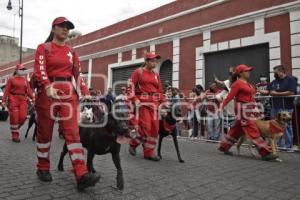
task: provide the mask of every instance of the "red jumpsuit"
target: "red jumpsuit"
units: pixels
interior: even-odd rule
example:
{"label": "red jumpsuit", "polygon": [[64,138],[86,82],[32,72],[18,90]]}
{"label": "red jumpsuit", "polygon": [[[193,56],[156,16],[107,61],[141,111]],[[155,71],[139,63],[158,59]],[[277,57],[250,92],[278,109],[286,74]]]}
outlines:
{"label": "red jumpsuit", "polygon": [[[88,89],[81,78],[79,77],[80,65],[78,57],[67,45],[61,46],[51,42],[50,51],[45,52],[46,44],[40,44],[36,51],[35,57],[34,74],[38,82],[39,87],[36,99],[37,127],[37,155],[38,159],[37,168],[40,170],[44,170],[48,171],[50,167],[50,158],[49,156],[53,130],[54,121],[54,117],[60,116],[60,127],[63,132],[73,167],[76,178],[78,180],[88,171],[84,161],[84,152],[80,140],[78,122],[78,109],[79,103],[75,88],[79,84],[82,95],[86,95],[89,94]],[[51,84],[53,84],[53,87],[62,91],[64,95],[60,100],[49,99],[46,94],[46,90]],[[74,75],[77,80],[78,84],[73,85],[70,80]]]}
{"label": "red jumpsuit", "polygon": [[139,69],[136,69],[133,73],[131,79],[132,82],[135,87],[134,92],[136,99],[140,100],[141,105],[138,109],[138,116],[137,116],[139,128],[138,129],[138,136],[130,141],[130,146],[135,148],[142,143],[144,148],[144,157],[151,157],[155,156],[154,150],[155,150],[157,142],[159,127],[158,108],[161,103],[166,101],[165,96],[164,98],[161,82],[159,76],[156,72],[143,69],[140,75],[139,73]]}
{"label": "red jumpsuit", "polygon": [[[223,108],[235,97],[235,110],[237,118],[235,124],[231,128],[227,135],[226,134],[220,144],[220,148],[225,151],[228,151],[241,136],[245,134],[255,145],[259,153],[262,157],[270,153],[269,147],[263,139],[254,121],[248,118],[252,115],[251,109],[255,109],[255,96],[256,92],[254,87],[250,84],[240,80],[237,80],[232,86],[231,90],[227,97],[224,101],[222,107]],[[247,109],[250,111],[246,112],[246,110]]]}
{"label": "red jumpsuit", "polygon": [[8,105],[10,116],[10,122],[12,137],[13,140],[19,139],[19,129],[23,124],[26,120],[27,114],[27,96],[33,99],[31,88],[28,82],[25,77],[19,76],[13,76],[8,80],[3,97],[3,102],[6,102],[8,98]]}

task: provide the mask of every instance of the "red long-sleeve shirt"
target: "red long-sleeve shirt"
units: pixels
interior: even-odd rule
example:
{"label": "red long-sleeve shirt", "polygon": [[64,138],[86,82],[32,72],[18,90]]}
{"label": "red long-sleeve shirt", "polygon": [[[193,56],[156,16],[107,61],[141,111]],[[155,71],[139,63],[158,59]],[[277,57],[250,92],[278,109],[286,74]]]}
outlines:
{"label": "red long-sleeve shirt", "polygon": [[5,89],[5,91],[3,97],[3,102],[6,102],[9,96],[12,95],[22,95],[27,96],[31,99],[33,99],[33,96],[31,88],[28,81],[23,77],[21,76],[14,76],[8,79]]}
{"label": "red long-sleeve shirt", "polygon": [[247,103],[256,102],[255,99],[256,91],[254,87],[249,83],[239,80],[237,80],[232,86],[230,92],[225,100],[223,101],[222,108],[226,107],[226,106],[229,102],[235,98],[235,102],[238,103],[238,102],[243,103]]}
{"label": "red long-sleeve shirt", "polygon": [[142,68],[141,75],[139,71],[141,69],[136,69],[133,73],[131,77],[131,80],[135,88],[134,94],[141,100],[142,96],[146,94],[150,95],[157,95],[158,101],[162,103],[162,102],[166,102],[166,99],[164,95],[163,96],[163,91],[161,81],[159,76],[156,72],[143,69]]}
{"label": "red long-sleeve shirt", "polygon": [[[37,48],[35,55],[34,74],[39,85],[43,88],[47,88],[51,83],[48,77],[62,77],[66,78],[75,76],[74,77],[76,81],[80,80],[79,84],[82,95],[88,95],[89,91],[87,87],[82,78],[76,77],[80,74],[74,74],[74,70],[80,73],[80,64],[79,59],[76,53],[71,50],[69,46],[65,45],[64,46],[60,46],[51,41],[50,45],[51,45],[47,55],[45,50],[46,48],[46,44],[40,44]],[[74,66],[77,69],[73,69]]]}

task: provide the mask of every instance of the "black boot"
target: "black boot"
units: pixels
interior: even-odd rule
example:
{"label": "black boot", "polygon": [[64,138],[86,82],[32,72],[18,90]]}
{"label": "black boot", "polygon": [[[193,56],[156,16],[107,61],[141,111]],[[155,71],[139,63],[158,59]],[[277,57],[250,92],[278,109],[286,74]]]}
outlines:
{"label": "black boot", "polygon": [[36,173],[39,179],[44,182],[51,182],[52,180],[52,176],[50,172],[45,170],[37,170],[37,171]]}
{"label": "black boot", "polygon": [[145,159],[153,161],[160,161],[160,158],[158,156],[154,156],[152,157],[144,157]]}
{"label": "black boot", "polygon": [[94,186],[95,186],[95,185],[100,179],[100,175],[96,173],[94,174],[91,173],[87,173],[83,175],[77,183],[77,188],[79,192],[80,190],[80,192],[89,187]]}
{"label": "black boot", "polygon": [[16,143],[20,143],[20,139],[19,138],[15,138],[11,140]]}
{"label": "black boot", "polygon": [[136,156],[136,149],[130,146],[129,148],[129,152],[132,156]]}
{"label": "black boot", "polygon": [[222,152],[226,155],[228,155],[232,156],[233,154],[233,153],[229,151],[224,149],[225,148],[219,147],[218,150]]}
{"label": "black boot", "polygon": [[271,153],[268,154],[262,157],[262,160],[267,161],[273,161],[277,159],[278,157],[278,156]]}

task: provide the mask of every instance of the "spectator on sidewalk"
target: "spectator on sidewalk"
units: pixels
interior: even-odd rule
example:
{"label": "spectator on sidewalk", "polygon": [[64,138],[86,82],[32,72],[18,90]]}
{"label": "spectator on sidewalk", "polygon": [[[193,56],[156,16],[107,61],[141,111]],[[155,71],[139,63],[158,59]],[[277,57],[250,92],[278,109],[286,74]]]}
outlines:
{"label": "spectator on sidewalk", "polygon": [[297,149],[299,149],[300,143],[300,122],[299,124],[300,118],[300,83],[297,77],[294,78],[296,78],[297,86],[297,97],[295,99],[294,106],[295,104],[295,109],[293,117],[293,122],[294,140],[294,144],[298,146]]}
{"label": "spectator on sidewalk", "polygon": [[[285,69],[283,65],[278,65],[273,68],[274,70],[274,76],[275,78],[268,87],[268,91],[260,91],[261,94],[271,95],[272,96],[271,103],[272,107],[271,112],[271,117],[274,118],[276,117],[278,113],[284,110],[288,111],[292,114],[294,110],[294,98],[289,96],[295,95],[297,91],[297,84],[296,80],[293,76],[287,75]],[[285,135],[281,138],[279,139],[278,143],[279,147],[285,148],[289,151],[287,152],[292,152],[293,142],[293,133],[292,124],[290,123],[285,130]],[[284,137],[285,143],[286,144],[283,144],[282,140]]]}
{"label": "spectator on sidewalk", "polygon": [[218,111],[220,104],[220,99],[218,99],[216,95],[218,95],[221,91],[222,90],[218,89],[217,84],[214,82],[209,84],[209,91],[208,89],[205,93],[207,101],[207,119],[206,121],[207,125],[207,129],[208,139],[210,140],[214,140],[218,141],[220,139],[221,133],[221,119],[218,113]]}
{"label": "spectator on sidewalk", "polygon": [[124,86],[121,87],[121,92],[116,98],[116,100],[121,100],[125,101],[127,94],[127,88]]}
{"label": "spectator on sidewalk", "polygon": [[267,90],[268,85],[271,84],[267,81],[267,77],[263,74],[261,74],[260,77],[260,82],[256,84],[257,96],[257,102],[261,104],[263,107],[264,113],[264,119],[266,120],[270,120],[271,118],[271,106],[270,99],[266,97],[262,97],[264,96],[260,94],[259,91],[262,91]]}
{"label": "spectator on sidewalk", "polygon": [[105,96],[105,100],[104,100],[106,105],[107,105],[109,111],[111,111],[112,106],[114,101],[115,101],[115,96],[113,95],[112,88],[108,88],[107,93]]}
{"label": "spectator on sidewalk", "polygon": [[[226,98],[231,89],[231,86],[234,81],[236,81],[237,77],[237,75],[233,72],[235,71],[235,67],[230,67],[229,70],[229,75],[227,79],[223,81],[219,80],[217,76],[215,74],[215,82],[222,85],[223,86],[223,90],[219,95],[218,93],[219,99],[220,97],[223,101]],[[231,103],[230,101],[225,109],[224,108],[223,116],[221,116],[223,119],[223,127],[225,135],[229,130],[230,128],[234,123],[235,119],[234,102],[235,101],[231,101]]]}
{"label": "spectator on sidewalk", "polygon": [[198,134],[200,125],[200,135],[203,136],[205,135],[205,122],[206,108],[204,100],[205,99],[205,95],[203,87],[200,85],[196,85],[193,91],[195,93],[195,97],[192,102],[194,107],[193,122],[193,129],[191,138],[197,138],[199,133]]}
{"label": "spectator on sidewalk", "polygon": [[[188,137],[192,137],[193,131],[192,120],[193,122],[193,109],[190,107],[188,107],[187,110],[186,114],[185,114],[183,122],[185,127],[188,131]],[[195,90],[191,90],[191,92],[189,94],[188,98],[183,98],[188,102],[190,101],[188,100],[194,99],[196,95],[194,91]]]}

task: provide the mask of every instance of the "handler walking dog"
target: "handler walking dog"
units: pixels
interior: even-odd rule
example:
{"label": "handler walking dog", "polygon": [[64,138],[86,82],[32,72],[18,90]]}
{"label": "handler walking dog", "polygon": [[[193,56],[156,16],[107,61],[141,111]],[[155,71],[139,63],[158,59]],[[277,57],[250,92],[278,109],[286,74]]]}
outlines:
{"label": "handler walking dog", "polygon": [[[280,137],[284,134],[284,130],[292,119],[292,117],[288,111],[283,111],[279,113],[278,112],[277,118],[272,120],[262,121],[264,120],[259,120],[255,121],[255,123],[261,134],[261,136],[268,140],[272,150],[273,155],[278,155],[278,148],[276,143],[276,139]],[[239,140],[237,144],[237,154],[240,154],[240,147],[245,141],[247,139],[246,136],[242,136]]]}

